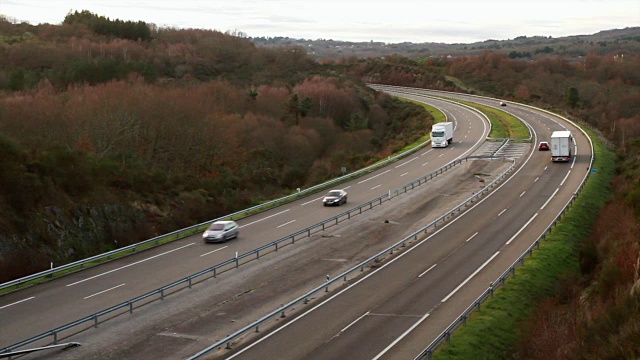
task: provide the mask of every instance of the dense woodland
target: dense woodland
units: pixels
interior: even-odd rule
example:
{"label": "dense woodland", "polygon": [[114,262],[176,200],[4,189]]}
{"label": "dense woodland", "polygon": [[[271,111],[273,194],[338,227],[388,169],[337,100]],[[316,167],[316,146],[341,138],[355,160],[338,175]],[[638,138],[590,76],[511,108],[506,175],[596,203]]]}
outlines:
{"label": "dense woodland", "polygon": [[342,166],[350,171],[366,166],[420,139],[430,128],[432,118],[424,109],[368,89],[360,80],[310,60],[301,49],[259,49],[241,35],[202,30],[155,29],[147,39],[130,40],[138,24],[110,20],[87,12],[69,14],[62,25],[32,25],[0,22],[0,148],[0,214],[0,282],[45,269],[50,265],[73,261],[224,215],[340,175]]}
{"label": "dense woodland", "polygon": [[[226,34],[213,31],[164,29],[149,26],[149,37],[130,38],[137,23],[118,22],[83,12],[70,14],[61,25],[29,25],[0,21],[0,187],[0,227],[0,281],[31,272],[55,258],[56,263],[70,261],[196,222],[203,221],[338,175],[341,165],[355,170],[416,140],[428,130],[432,120],[423,110],[367,89],[364,82],[455,90],[503,98],[547,108],[598,130],[618,155],[618,169],[609,204],[602,210],[589,239],[581,239],[580,268],[559,281],[558,293],[542,301],[520,331],[528,336],[517,351],[521,358],[560,359],[577,358],[636,358],[640,356],[640,166],[640,54],[634,50],[588,53],[578,62],[552,56],[533,61],[496,52],[464,56],[409,59],[405,57],[323,59],[317,63],[300,47],[271,48],[257,47],[240,33]],[[108,221],[88,226],[86,214],[102,214]],[[82,236],[87,228],[100,236]]]}

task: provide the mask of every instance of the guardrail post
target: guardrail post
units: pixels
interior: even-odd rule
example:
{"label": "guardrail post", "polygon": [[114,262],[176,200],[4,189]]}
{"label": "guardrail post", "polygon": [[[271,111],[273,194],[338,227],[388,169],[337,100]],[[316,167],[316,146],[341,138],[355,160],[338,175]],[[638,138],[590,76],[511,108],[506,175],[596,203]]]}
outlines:
{"label": "guardrail post", "polygon": [[259,332],[259,325],[256,325],[256,329],[255,327],[256,330],[255,331],[256,333]]}
{"label": "guardrail post", "polygon": [[164,290],[162,287],[160,290],[161,298],[161,300],[164,300]]}
{"label": "guardrail post", "polygon": [[188,279],[188,286],[191,290],[192,286],[192,279],[190,276]]}
{"label": "guardrail post", "polygon": [[446,334],[446,342],[450,344],[451,342],[451,332],[447,331]]}
{"label": "guardrail post", "polygon": [[54,336],[53,344],[56,345],[57,345],[57,332],[55,331],[53,331],[53,338]]}
{"label": "guardrail post", "polygon": [[493,297],[494,293],[494,291],[493,282],[490,282],[489,287],[489,289],[491,297]]}
{"label": "guardrail post", "polygon": [[133,302],[129,301],[128,302],[129,306],[129,311],[131,315],[133,311]]}
{"label": "guardrail post", "polygon": [[98,326],[98,318],[96,314],[94,314],[94,327],[97,328]]}

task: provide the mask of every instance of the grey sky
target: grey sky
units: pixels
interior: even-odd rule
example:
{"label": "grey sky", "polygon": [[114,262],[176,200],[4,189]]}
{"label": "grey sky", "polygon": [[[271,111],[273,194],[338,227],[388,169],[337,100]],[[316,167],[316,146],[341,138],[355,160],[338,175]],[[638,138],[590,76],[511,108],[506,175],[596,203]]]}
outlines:
{"label": "grey sky", "polygon": [[35,24],[43,23],[60,24],[70,10],[85,10],[114,19],[142,21],[178,28],[201,28],[225,31],[241,31],[252,37],[266,36],[271,37],[278,36],[309,39],[329,39],[351,41],[380,41],[390,43],[409,42],[420,43],[424,42],[467,43],[492,39],[501,40],[512,39],[518,36],[550,36],[555,37],[596,33],[602,30],[640,26],[640,0],[380,0],[235,0],[0,0],[0,13],[11,18]]}

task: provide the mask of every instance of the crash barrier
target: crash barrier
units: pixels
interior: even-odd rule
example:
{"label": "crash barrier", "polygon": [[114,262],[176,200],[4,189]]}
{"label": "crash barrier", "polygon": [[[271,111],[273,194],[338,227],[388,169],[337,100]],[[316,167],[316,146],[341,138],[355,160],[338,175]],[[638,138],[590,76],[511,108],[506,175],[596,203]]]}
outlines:
{"label": "crash barrier", "polygon": [[133,253],[141,249],[145,249],[152,245],[156,245],[168,239],[178,239],[198,233],[211,223],[220,220],[232,219],[237,219],[265,211],[308,195],[317,191],[327,188],[332,185],[341,183],[351,178],[359,176],[376,170],[413,153],[425,147],[431,141],[426,141],[411,149],[394,156],[389,157],[385,160],[351,173],[281,198],[274,200],[208,221],[162,235],[101,254],[56,267],[17,279],[0,284],[0,291],[12,287],[19,287],[34,280],[45,277],[51,277],[61,272],[66,272],[81,269],[88,265],[94,265],[100,262],[125,254]]}
{"label": "crash barrier", "polygon": [[[233,341],[249,332],[259,332],[261,327],[268,321],[274,318],[286,316],[286,311],[291,310],[297,305],[302,304],[308,304],[311,298],[316,294],[330,291],[330,287],[347,281],[350,275],[356,274],[356,276],[363,272],[367,266],[378,264],[385,257],[403,248],[406,248],[408,242],[415,241],[421,236],[426,233],[431,229],[437,227],[450,218],[475,202],[494,187],[501,181],[515,168],[516,164],[515,159],[507,159],[512,162],[508,169],[507,169],[486,186],[454,208],[430,223],[422,227],[413,233],[391,246],[381,251],[368,259],[337,276],[332,279],[328,278],[326,282],[309,291],[303,295],[276,309],[261,318],[229,335],[223,339],[213,344],[192,356],[188,359],[197,359],[216,349],[225,348],[230,349]],[[470,157],[463,159],[466,160],[476,158],[492,158],[488,156],[481,157]]]}
{"label": "crash barrier", "polygon": [[[454,160],[434,171],[397,189],[391,191],[377,198],[317,224],[235,257],[152,291],[70,323],[4,348],[0,352],[0,357],[4,353],[10,352],[28,345],[48,340],[49,344],[57,344],[59,340],[93,327],[97,328],[99,324],[125,313],[133,313],[134,309],[159,299],[163,301],[166,296],[187,288],[191,288],[194,283],[200,282],[255,260],[266,254],[277,251],[281,248],[303,238],[309,237],[339,223],[373,208],[402,194],[410,191],[459,164],[475,158],[489,158],[485,157],[470,156],[465,158]],[[435,221],[436,223],[445,219],[449,213]]]}
{"label": "crash barrier", "polygon": [[568,201],[560,212],[553,221],[533,243],[503,274],[494,281],[490,283],[489,287],[455,320],[414,359],[417,360],[422,360],[426,359],[431,360],[436,349],[443,344],[451,342],[451,335],[456,329],[462,325],[466,326],[467,320],[474,311],[480,311],[482,303],[493,296],[496,289],[504,284],[509,276],[514,275],[515,277],[517,267],[524,264],[526,258],[533,255],[534,249],[539,248],[540,244],[564,216],[579,194],[585,185],[585,181],[583,181],[575,195]]}

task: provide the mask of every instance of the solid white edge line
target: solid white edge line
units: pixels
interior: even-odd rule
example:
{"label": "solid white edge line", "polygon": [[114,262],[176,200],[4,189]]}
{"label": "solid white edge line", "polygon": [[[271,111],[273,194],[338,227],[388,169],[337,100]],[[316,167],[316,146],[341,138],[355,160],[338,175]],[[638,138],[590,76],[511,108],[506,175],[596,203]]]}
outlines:
{"label": "solid white edge line", "polygon": [[86,297],[84,297],[84,299],[88,299],[92,297],[96,296],[109,291],[125,285],[125,283],[123,283],[119,285],[113,287],[99,292]]}
{"label": "solid white edge line", "polygon": [[350,327],[366,316],[370,313],[368,310],[367,312],[355,320],[340,331],[340,333],[344,332]]}
{"label": "solid white edge line", "polygon": [[113,272],[141,263],[175,251],[194,245],[196,243],[191,243],[184,246],[159,254],[153,256],[133,263],[114,269],[108,271],[88,278],[81,280],[71,284],[65,285],[68,287],[96,278]]}
{"label": "solid white edge line", "polygon": [[499,251],[498,251],[486,261],[468,277],[451,292],[451,293],[441,300],[442,303],[444,303],[469,281],[487,265],[501,252]]}
{"label": "solid white edge line", "polygon": [[533,217],[526,223],[525,223],[523,227],[506,242],[505,245],[509,245],[527,226],[537,217],[538,213],[535,213]]}
{"label": "solid white edge line", "polygon": [[559,190],[559,188],[557,188],[551,196],[547,200],[540,209],[541,210],[543,210],[546,206],[551,200]]}
{"label": "solid white edge line", "polygon": [[199,256],[202,257],[213,253],[224,249],[228,247],[229,246],[226,246],[219,248],[215,250],[211,251],[201,255]]}
{"label": "solid white edge line", "polygon": [[420,278],[435,267],[436,267],[437,264],[434,264],[418,276],[418,278]]}
{"label": "solid white edge line", "polygon": [[377,360],[381,357],[400,341],[407,335],[416,327],[422,323],[429,315],[429,313],[427,313],[413,325],[408,329],[394,341],[390,344],[381,352],[375,357],[371,360]]}
{"label": "solid white edge line", "polygon": [[30,300],[36,298],[33,296],[19,301],[17,301],[13,303],[0,307],[0,310],[11,306],[14,305]]}

